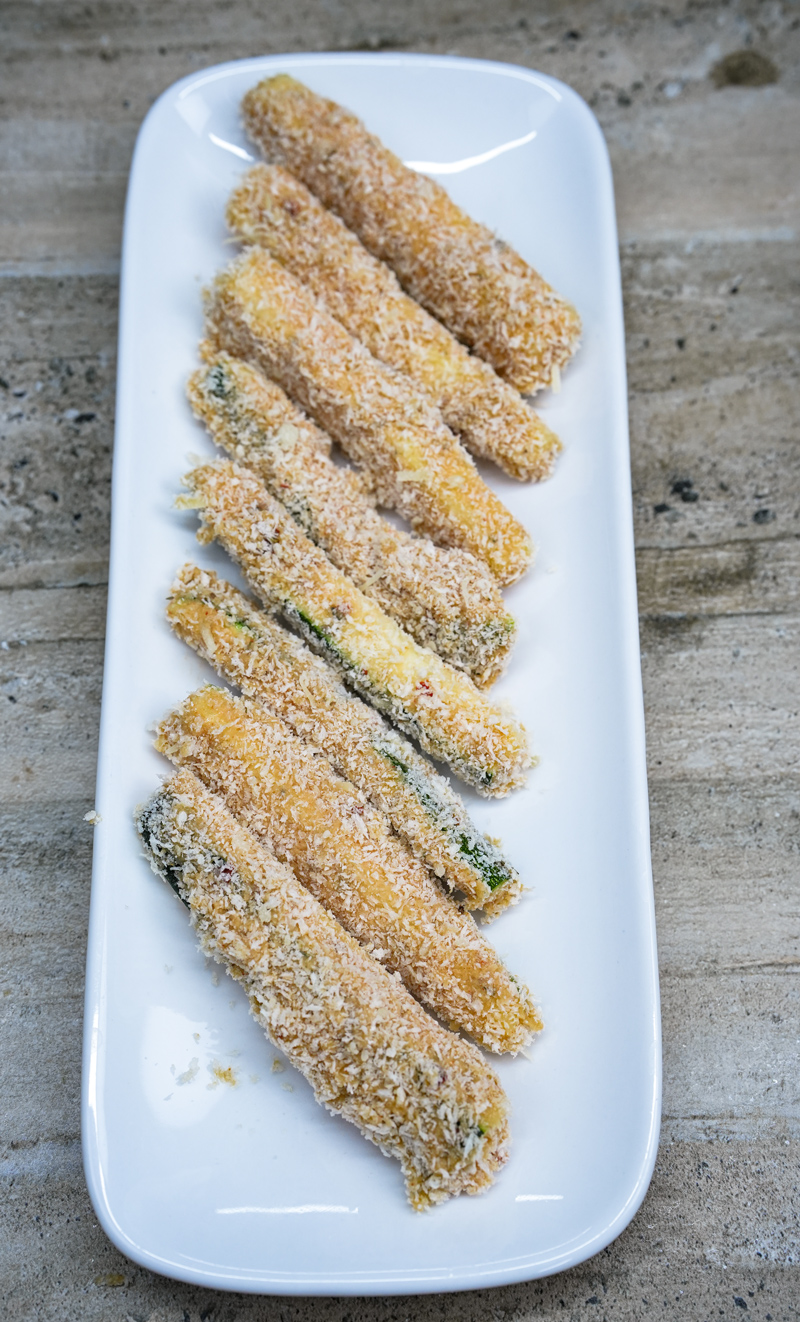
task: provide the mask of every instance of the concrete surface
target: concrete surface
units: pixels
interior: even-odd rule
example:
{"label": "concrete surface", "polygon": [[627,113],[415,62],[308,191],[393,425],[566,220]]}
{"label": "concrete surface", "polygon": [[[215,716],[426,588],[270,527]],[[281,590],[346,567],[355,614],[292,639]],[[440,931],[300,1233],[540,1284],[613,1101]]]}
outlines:
{"label": "concrete surface", "polygon": [[[0,1308],[7,1319],[167,1322],[279,1319],[283,1322],[452,1322],[456,1319],[751,1319],[785,1322],[800,1316],[798,1210],[800,901],[797,888],[800,835],[800,477],[798,358],[800,6],[776,0],[595,0],[591,3],[458,0],[337,0],[80,2],[5,0],[0,5],[0,716],[2,720],[0,972]],[[617,187],[628,335],[635,505],[665,1038],[665,1107],[662,1144],[651,1191],[629,1229],[602,1254],[578,1269],[535,1284],[462,1295],[377,1300],[279,1300],[193,1290],[135,1268],[113,1249],[97,1226],[85,1193],[78,1147],[82,981],[92,842],[81,815],[91,806],[102,669],[119,246],[126,175],[138,123],[155,96],[178,76],[219,60],[276,50],[409,49],[499,58],[549,71],[573,84],[595,108],[609,141]],[[716,86],[723,57],[745,48],[774,62],[776,82]]]}

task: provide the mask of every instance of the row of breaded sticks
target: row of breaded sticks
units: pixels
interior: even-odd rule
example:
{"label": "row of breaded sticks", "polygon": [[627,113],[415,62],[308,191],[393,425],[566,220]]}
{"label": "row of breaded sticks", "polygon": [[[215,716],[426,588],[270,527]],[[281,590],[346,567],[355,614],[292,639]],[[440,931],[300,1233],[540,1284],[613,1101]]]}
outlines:
{"label": "row of breaded sticks", "polygon": [[498,1079],[478,1049],[440,1025],[385,968],[352,937],[283,862],[234,818],[219,797],[209,792],[189,770],[178,771],[137,813],[137,828],[154,870],[166,879],[187,906],[203,952],[221,963],[246,992],[254,1018],[309,1081],[320,1104],[353,1123],[387,1155],[400,1160],[411,1205],[420,1211],[459,1193],[477,1193],[488,1185],[508,1155],[508,1103]]}
{"label": "row of breaded sticks", "polygon": [[[476,1193],[488,1184],[508,1153],[508,1106],[495,1072],[457,1033],[462,1032],[490,1051],[517,1054],[543,1025],[529,991],[505,966],[479,932],[467,906],[492,914],[519,899],[520,881],[496,845],[478,832],[449,784],[373,709],[343,687],[330,666],[232,587],[209,572],[186,565],[174,585],[167,612],[174,631],[240,689],[243,698],[211,685],[192,694],[159,724],[155,746],[181,770],[138,813],[139,832],[153,866],[186,902],[203,947],[245,986],[255,1017],[313,1086],[319,1102],[358,1125],[364,1134],[403,1165],[410,1202],[419,1210],[461,1192]],[[439,882],[460,890],[460,904]]]}
{"label": "row of breaded sticks", "polygon": [[[485,1187],[506,1157],[508,1103],[485,1060],[447,1029],[465,1032],[491,1051],[517,1053],[542,1026],[529,991],[503,965],[466,910],[492,917],[520,897],[520,879],[495,843],[476,830],[461,800],[404,735],[486,795],[502,795],[522,782],[531,760],[523,727],[479,690],[496,679],[507,659],[515,629],[498,589],[524,572],[533,551],[527,534],[481,479],[460,441],[521,479],[547,475],[560,445],[516,391],[403,291],[382,258],[394,264],[405,287],[521,389],[553,382],[577,335],[577,318],[525,265],[456,209],[429,180],[402,193],[425,270],[424,234],[461,242],[460,294],[492,320],[498,298],[507,302],[491,336],[470,340],[469,316],[445,304],[381,227],[380,172],[412,175],[350,116],[289,78],[264,82],[244,99],[245,120],[253,136],[301,177],[274,165],[252,170],[229,202],[228,223],[251,247],[217,279],[208,297],[204,365],[188,383],[191,405],[231,458],[194,469],[179,505],[200,511],[202,540],[217,539],[235,559],[264,610],[209,572],[185,565],[173,587],[167,614],[173,629],[243,694],[209,686],[192,695],[160,724],[156,746],[181,769],[137,816],[150,861],[189,906],[203,946],[246,986],[254,1014],[314,1086],[316,1095],[402,1163],[414,1207]],[[404,514],[420,537],[401,532],[376,512],[376,502]],[[331,458],[331,437],[362,470],[344,469]],[[308,191],[301,179],[359,232],[367,247]]]}

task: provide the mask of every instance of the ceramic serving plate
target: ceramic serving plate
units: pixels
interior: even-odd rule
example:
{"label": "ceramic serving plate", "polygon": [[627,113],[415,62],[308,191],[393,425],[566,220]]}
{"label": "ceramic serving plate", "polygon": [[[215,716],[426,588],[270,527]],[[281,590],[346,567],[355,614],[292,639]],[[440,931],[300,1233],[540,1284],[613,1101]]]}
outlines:
{"label": "ceramic serving plate", "polygon": [[[659,1016],[630,491],[623,328],[611,173],[601,132],[586,105],[564,84],[517,67],[453,58],[338,54],[274,56],[219,66],[175,84],[152,108],[138,136],[125,217],[108,633],[101,729],[86,1008],[83,1109],[85,1167],[94,1208],[107,1234],[128,1257],[158,1272],[214,1287],[285,1294],[399,1294],[497,1285],[557,1272],[595,1254],[625,1228],[647,1190],[656,1151],[660,1096]],[[224,202],[252,155],[237,118],[241,95],[263,76],[285,70],[357,112],[402,158],[439,179],[465,209],[501,234],[580,310],[586,332],[560,392],[537,401],[566,448],[552,480],[524,487],[487,468],[485,477],[535,536],[537,565],[507,596],[521,628],[509,671],[495,691],[521,712],[540,760],[525,790],[496,803],[465,794],[480,827],[502,840],[529,888],[523,902],[486,930],[500,953],[534,990],[547,1026],[529,1057],[497,1062],[513,1108],[512,1156],[491,1191],[418,1216],[406,1204],[400,1170],[343,1121],[327,1114],[250,1018],[243,993],[199,955],[184,909],[142,859],[131,816],[169,768],[152,749],[148,726],[212,673],[170,633],[163,619],[164,598],[176,568],[189,558],[237,579],[223,553],[195,543],[196,517],[172,509],[191,456],[214,450],[185,403],[184,382],[196,363],[203,286],[232,253],[223,222]]]}

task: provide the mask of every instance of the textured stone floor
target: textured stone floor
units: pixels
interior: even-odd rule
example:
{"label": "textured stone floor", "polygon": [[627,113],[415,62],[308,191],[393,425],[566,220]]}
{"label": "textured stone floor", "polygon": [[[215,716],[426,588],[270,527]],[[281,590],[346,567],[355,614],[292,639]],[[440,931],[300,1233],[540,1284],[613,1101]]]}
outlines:
{"label": "textured stone floor", "polygon": [[[8,1319],[167,1322],[280,1319],[284,1322],[452,1322],[463,1319],[793,1319],[800,1317],[800,1067],[800,488],[798,287],[800,283],[800,5],[776,0],[626,0],[579,3],[458,0],[273,0],[93,2],[4,0],[0,12],[0,732],[4,757],[0,802],[0,1309]],[[92,839],[81,818],[92,802],[101,684],[115,375],[117,276],[126,175],[138,125],[152,100],[178,76],[221,60],[270,51],[355,48],[450,52],[519,62],[565,78],[593,105],[608,139],[616,179],[628,342],[634,494],[665,1039],[664,1124],[656,1174],[642,1209],[618,1241],[583,1267],[531,1285],[460,1295],[374,1300],[266,1299],[197,1290],[154,1276],[123,1259],[97,1227],[83,1184],[79,1143],[80,1037]]]}

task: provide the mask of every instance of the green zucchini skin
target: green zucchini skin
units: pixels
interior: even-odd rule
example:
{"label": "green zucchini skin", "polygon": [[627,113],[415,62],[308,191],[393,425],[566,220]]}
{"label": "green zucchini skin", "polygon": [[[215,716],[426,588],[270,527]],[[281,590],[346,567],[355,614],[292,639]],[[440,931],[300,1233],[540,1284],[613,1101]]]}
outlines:
{"label": "green zucchini skin", "polygon": [[434,826],[446,836],[461,857],[469,862],[492,892],[516,878],[516,872],[503,858],[499,850],[473,826],[465,811],[463,817],[454,810],[454,805],[438,792],[435,783],[416,766],[411,764],[411,759],[402,760],[402,754],[387,740],[374,742],[374,749],[391,763],[408,792],[413,795]]}

